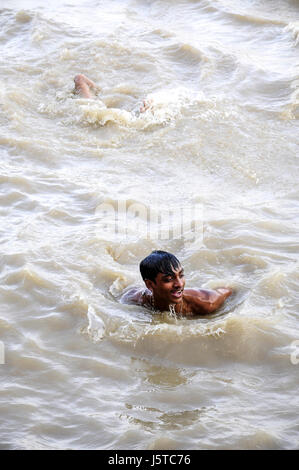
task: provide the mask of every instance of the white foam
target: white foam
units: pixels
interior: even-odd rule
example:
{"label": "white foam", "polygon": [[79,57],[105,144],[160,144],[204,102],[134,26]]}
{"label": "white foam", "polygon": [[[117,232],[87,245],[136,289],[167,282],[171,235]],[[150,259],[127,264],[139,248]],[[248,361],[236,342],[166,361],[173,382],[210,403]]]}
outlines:
{"label": "white foam", "polygon": [[139,128],[146,128],[152,125],[161,125],[173,122],[180,117],[183,109],[190,106],[196,102],[205,100],[204,94],[200,92],[194,92],[182,87],[169,89],[160,91],[149,94],[144,101],[148,104],[148,108],[143,112],[138,111],[142,105],[137,105],[132,111],[116,108],[108,108],[101,100],[85,99],[78,99],[77,103],[80,107],[80,120],[86,123],[103,126],[110,122],[125,126]]}
{"label": "white foam", "polygon": [[89,323],[86,330],[91,339],[95,342],[97,342],[103,339],[105,332],[105,326],[103,320],[96,314],[95,310],[91,305],[90,307],[89,305],[87,314]]}

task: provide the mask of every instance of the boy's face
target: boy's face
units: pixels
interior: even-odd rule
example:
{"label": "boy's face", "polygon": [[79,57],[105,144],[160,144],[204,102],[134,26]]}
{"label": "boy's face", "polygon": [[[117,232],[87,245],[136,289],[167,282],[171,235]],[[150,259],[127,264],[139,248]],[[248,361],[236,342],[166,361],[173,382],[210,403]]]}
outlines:
{"label": "boy's face", "polygon": [[155,282],[147,280],[146,283],[147,287],[153,292],[155,300],[165,303],[170,304],[180,303],[182,299],[185,284],[184,271],[180,265],[176,271],[174,271],[170,274],[158,273],[155,279]]}

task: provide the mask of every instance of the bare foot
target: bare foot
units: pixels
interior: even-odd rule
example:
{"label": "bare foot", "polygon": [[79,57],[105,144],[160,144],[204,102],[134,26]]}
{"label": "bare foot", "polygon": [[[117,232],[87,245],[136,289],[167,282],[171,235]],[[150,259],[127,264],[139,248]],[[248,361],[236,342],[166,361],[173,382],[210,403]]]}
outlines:
{"label": "bare foot", "polygon": [[95,92],[100,90],[101,89],[97,86],[96,86],[94,82],[84,75],[82,74],[77,74],[74,79],[75,85],[75,89],[76,93],[80,94],[85,98],[93,98],[94,96],[91,92],[91,90],[95,91]]}
{"label": "bare foot", "polygon": [[147,99],[149,100],[145,100],[144,99],[143,104],[140,108],[140,113],[143,113],[149,109],[151,109],[153,105],[153,100],[151,99]]}

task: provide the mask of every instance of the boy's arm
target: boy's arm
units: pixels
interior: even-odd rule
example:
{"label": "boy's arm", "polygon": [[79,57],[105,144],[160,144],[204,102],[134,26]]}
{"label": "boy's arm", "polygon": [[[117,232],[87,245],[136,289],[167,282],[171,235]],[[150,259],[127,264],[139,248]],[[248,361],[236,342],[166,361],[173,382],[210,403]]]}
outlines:
{"label": "boy's arm", "polygon": [[223,287],[213,290],[199,289],[190,291],[190,295],[192,300],[193,307],[195,311],[194,313],[203,314],[207,314],[212,313],[217,310],[232,293],[232,289]]}

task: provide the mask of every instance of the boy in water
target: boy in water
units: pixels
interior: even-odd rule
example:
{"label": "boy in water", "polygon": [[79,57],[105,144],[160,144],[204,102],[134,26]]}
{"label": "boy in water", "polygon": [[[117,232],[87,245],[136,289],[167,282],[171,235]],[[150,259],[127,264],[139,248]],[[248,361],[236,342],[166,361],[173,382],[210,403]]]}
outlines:
{"label": "boy in water", "polygon": [[146,289],[132,288],[123,295],[121,299],[122,303],[132,303],[150,308],[155,311],[166,311],[183,316],[203,315],[212,313],[222,305],[226,298],[232,294],[232,289],[223,287],[214,290],[198,289],[184,289],[185,285],[184,271],[178,259],[173,255],[167,252],[161,251],[154,251],[141,262],[140,267],[141,275],[146,285]]}
{"label": "boy in water", "polygon": [[[75,92],[80,95],[84,98],[91,99],[95,98],[95,97],[100,90],[100,86],[99,88],[94,82],[84,75],[82,74],[77,74],[74,79],[75,85]],[[139,110],[140,113],[144,113],[147,109],[151,108],[152,104],[152,100],[149,99],[145,101],[144,100],[142,105]]]}

